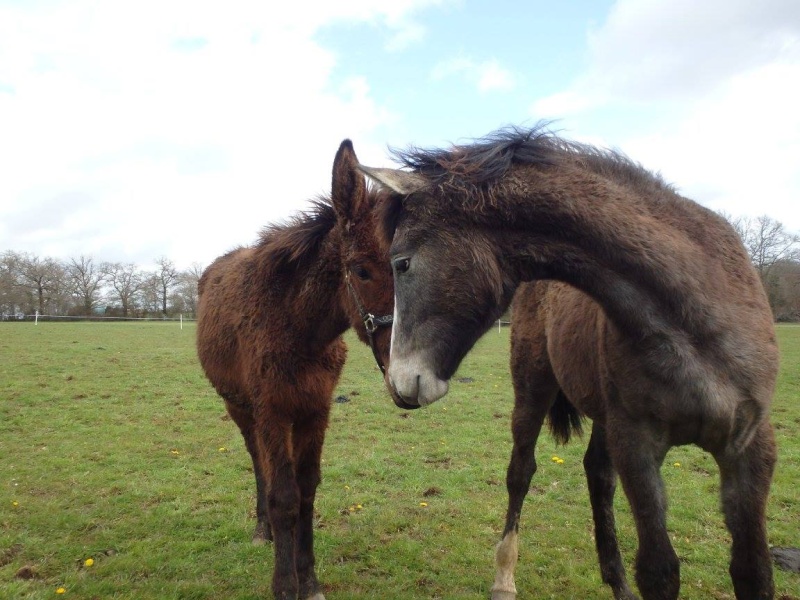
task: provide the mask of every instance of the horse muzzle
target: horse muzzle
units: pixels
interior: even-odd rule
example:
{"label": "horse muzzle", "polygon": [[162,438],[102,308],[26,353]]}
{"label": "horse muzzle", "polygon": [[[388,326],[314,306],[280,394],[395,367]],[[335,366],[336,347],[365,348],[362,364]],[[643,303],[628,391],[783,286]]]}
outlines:
{"label": "horse muzzle", "polygon": [[440,379],[429,370],[414,368],[414,361],[393,361],[388,369],[386,380],[394,401],[399,408],[409,409],[423,407],[437,401],[445,395],[449,388],[448,382]]}

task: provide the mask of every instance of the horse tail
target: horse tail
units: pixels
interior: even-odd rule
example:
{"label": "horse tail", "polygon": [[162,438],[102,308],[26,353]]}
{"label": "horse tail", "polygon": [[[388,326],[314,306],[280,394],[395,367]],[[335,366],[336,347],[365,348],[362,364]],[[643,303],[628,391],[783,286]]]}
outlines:
{"label": "horse tail", "polygon": [[563,391],[559,389],[554,402],[549,411],[549,427],[552,435],[558,444],[565,445],[568,443],[573,433],[581,437],[583,433],[582,422],[583,416],[569,401]]}

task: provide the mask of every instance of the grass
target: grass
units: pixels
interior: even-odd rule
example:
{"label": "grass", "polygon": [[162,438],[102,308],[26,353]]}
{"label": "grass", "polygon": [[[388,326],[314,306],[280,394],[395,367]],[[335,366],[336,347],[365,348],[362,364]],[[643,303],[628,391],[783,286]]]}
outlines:
{"label": "grass", "polygon": [[[17,323],[0,325],[0,598],[244,599],[269,597],[272,549],[250,545],[255,504],[250,461],[238,432],[200,370],[194,351],[194,325],[169,323]],[[513,401],[508,372],[508,330],[489,332],[464,362],[447,398],[425,410],[402,412],[390,402],[369,350],[349,335],[350,358],[336,393],[350,401],[334,404],[323,457],[323,480],[317,496],[316,550],[319,573],[329,599],[434,599],[487,598],[493,577],[493,548],[501,533],[506,500],[504,477],[510,449],[509,416]],[[539,467],[523,513],[517,583],[521,600],[528,598],[611,598],[597,571],[588,499],[581,464],[585,444],[579,441],[562,448],[543,435],[538,444]],[[733,599],[727,568],[729,538],[718,509],[718,478],[714,460],[691,446],[672,450],[663,469],[670,500],[669,528],[682,563],[682,598]],[[781,452],[769,506],[769,541],[776,546],[800,546],[800,404],[800,328],[779,327],[783,363],[772,415]],[[616,499],[620,541],[629,574],[637,537],[622,493]],[[800,598],[800,575],[775,570],[777,597]]]}

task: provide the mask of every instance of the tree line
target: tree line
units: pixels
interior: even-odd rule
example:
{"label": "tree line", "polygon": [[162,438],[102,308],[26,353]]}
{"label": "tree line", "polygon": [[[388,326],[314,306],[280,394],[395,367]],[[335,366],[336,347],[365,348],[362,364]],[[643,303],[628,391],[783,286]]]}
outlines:
{"label": "tree line", "polygon": [[783,224],[765,215],[753,218],[744,217],[734,218],[721,213],[733,226],[741,238],[760,277],[768,296],[774,317],[778,322],[800,321],[800,236],[786,230]]}
{"label": "tree line", "polygon": [[0,257],[0,317],[4,320],[12,320],[35,314],[58,317],[170,318],[180,315],[191,319],[196,315],[197,301],[197,285],[203,269],[198,263],[187,270],[180,272],[167,257],[158,258],[155,271],[143,270],[133,263],[97,262],[93,257],[81,256],[62,260],[6,250]]}
{"label": "tree line", "polygon": [[[197,283],[204,268],[196,263],[184,271],[177,270],[172,261],[164,257],[157,259],[155,271],[144,271],[132,263],[97,262],[91,257],[83,256],[62,260],[6,250],[0,257],[0,316],[5,320],[36,314],[60,317],[77,316],[99,316],[133,318],[195,317],[197,305]],[[782,223],[767,216],[734,218],[722,213],[732,224],[741,238],[762,280],[777,321],[800,321],[800,236],[787,231]]]}

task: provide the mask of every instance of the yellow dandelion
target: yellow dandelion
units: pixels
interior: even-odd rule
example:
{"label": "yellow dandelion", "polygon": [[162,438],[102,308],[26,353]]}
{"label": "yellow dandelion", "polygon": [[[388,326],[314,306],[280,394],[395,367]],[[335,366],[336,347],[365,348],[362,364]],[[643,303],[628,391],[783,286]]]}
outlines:
{"label": "yellow dandelion", "polygon": [[57,594],[63,594],[67,591],[66,590],[64,587],[60,587],[55,590],[56,595]]}
{"label": "yellow dandelion", "polygon": [[555,462],[558,464],[562,464],[564,463],[564,459],[560,459],[560,458]]}
{"label": "yellow dandelion", "polygon": [[221,447],[219,447],[218,451],[221,452],[227,452],[227,448],[223,446]]}
{"label": "yellow dandelion", "polygon": [[681,463],[680,462],[676,462],[672,465],[675,467],[681,467]]}
{"label": "yellow dandelion", "polygon": [[354,506],[350,506],[348,510],[350,511],[348,512],[355,512],[355,508]]}
{"label": "yellow dandelion", "polygon": [[363,508],[364,507],[360,504],[357,504],[356,507],[357,510],[362,510]]}
{"label": "yellow dandelion", "polygon": [[420,502],[419,505],[421,507],[427,507],[428,505],[428,503],[426,502]]}
{"label": "yellow dandelion", "polygon": [[15,500],[16,501],[12,501],[12,505],[13,507],[17,507],[19,506],[19,502]]}
{"label": "yellow dandelion", "polygon": [[87,558],[84,562],[84,566],[88,568],[89,567],[93,566],[94,562],[94,559],[90,557],[91,558]]}
{"label": "yellow dandelion", "polygon": [[349,485],[345,485],[344,487],[345,491],[350,491],[350,489],[351,489]]}
{"label": "yellow dandelion", "polygon": [[171,452],[172,455],[178,455],[180,454],[178,450],[176,449],[172,449]]}
{"label": "yellow dandelion", "polygon": [[557,463],[562,460],[561,458],[555,455],[550,459],[555,463]]}

